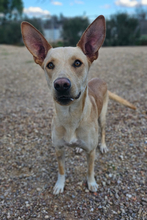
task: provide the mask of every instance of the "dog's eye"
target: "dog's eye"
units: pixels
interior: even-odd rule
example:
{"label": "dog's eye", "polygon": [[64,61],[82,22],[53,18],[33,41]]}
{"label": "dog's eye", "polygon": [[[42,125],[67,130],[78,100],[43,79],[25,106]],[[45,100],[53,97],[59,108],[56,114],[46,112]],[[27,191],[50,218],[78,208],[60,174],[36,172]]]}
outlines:
{"label": "dog's eye", "polygon": [[80,67],[82,64],[83,63],[79,60],[75,60],[74,64],[72,65],[75,67]]}
{"label": "dog's eye", "polygon": [[47,68],[52,69],[54,68],[54,64],[51,62],[50,61],[47,65]]}

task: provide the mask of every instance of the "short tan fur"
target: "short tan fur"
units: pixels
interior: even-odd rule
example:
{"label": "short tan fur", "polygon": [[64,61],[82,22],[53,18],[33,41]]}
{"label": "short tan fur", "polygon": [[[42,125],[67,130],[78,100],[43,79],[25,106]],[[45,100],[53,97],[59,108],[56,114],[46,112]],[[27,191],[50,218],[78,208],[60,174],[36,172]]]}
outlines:
{"label": "short tan fur", "polygon": [[47,41],[40,32],[27,22],[22,22],[21,27],[23,39],[26,46],[33,56],[35,62],[40,65],[44,71],[54,102],[55,111],[52,123],[52,140],[56,151],[56,155],[58,163],[58,178],[53,191],[54,194],[62,193],[64,191],[65,181],[65,147],[77,147],[86,151],[87,155],[87,162],[88,168],[87,177],[88,189],[93,192],[97,191],[98,186],[94,177],[94,168],[95,152],[98,145],[98,120],[100,125],[102,135],[100,149],[102,153],[109,151],[105,142],[105,132],[106,116],[108,101],[108,97],[113,99],[135,110],[135,108],[132,104],[107,90],[107,86],[105,82],[99,78],[95,78],[88,82],[89,69],[95,59],[97,59],[99,50],[105,38],[105,18],[101,15],[86,29],[76,47],[65,47],[53,48]]}

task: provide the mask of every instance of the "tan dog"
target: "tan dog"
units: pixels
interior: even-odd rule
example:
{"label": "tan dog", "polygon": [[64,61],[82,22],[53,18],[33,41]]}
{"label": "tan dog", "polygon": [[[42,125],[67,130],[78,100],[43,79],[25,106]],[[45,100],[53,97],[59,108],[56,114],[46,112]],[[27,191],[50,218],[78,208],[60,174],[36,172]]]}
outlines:
{"label": "tan dog", "polygon": [[98,51],[102,44],[105,38],[105,20],[103,16],[99,16],[86,30],[82,36],[76,47],[62,47],[53,49],[40,32],[27,22],[23,22],[21,27],[23,39],[26,46],[33,56],[35,62],[41,66],[45,73],[46,78],[54,100],[55,112],[52,124],[52,137],[53,145],[55,146],[59,169],[57,181],[54,188],[54,194],[63,193],[65,182],[65,155],[64,150],[65,146],[70,147],[79,147],[85,150],[87,154],[88,171],[87,176],[88,189],[93,192],[97,191],[98,186],[94,177],[94,168],[95,152],[98,145],[98,120],[99,118],[102,136],[100,149],[102,153],[108,150],[105,143],[105,122],[108,100],[108,94],[112,98],[134,109],[136,108],[125,100],[114,94],[107,91],[107,87],[105,82],[97,78],[92,79],[88,84],[88,75],[90,67],[93,61],[98,58]]}

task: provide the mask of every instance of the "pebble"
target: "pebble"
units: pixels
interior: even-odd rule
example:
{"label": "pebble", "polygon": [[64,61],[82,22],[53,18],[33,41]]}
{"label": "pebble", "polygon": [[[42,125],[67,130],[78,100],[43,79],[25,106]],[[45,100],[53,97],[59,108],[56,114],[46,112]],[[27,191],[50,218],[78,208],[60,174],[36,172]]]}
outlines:
{"label": "pebble", "polygon": [[105,196],[105,200],[109,199],[107,198],[109,197]]}
{"label": "pebble", "polygon": [[109,175],[110,178],[113,176],[110,172]]}
{"label": "pebble", "polygon": [[118,199],[119,199],[119,196],[116,192],[115,194],[115,198]]}
{"label": "pebble", "polygon": [[122,207],[121,210],[122,214],[126,213],[125,212],[125,211]]}
{"label": "pebble", "polygon": [[147,198],[142,198],[142,201],[147,203]]}
{"label": "pebble", "polygon": [[82,186],[83,182],[78,182],[78,185],[81,186]]}
{"label": "pebble", "polygon": [[125,195],[129,198],[133,197],[131,196],[133,195],[127,194]]}
{"label": "pebble", "polygon": [[31,206],[30,205],[28,201],[25,202],[26,206],[27,207]]}
{"label": "pebble", "polygon": [[124,155],[120,155],[119,157],[122,161],[124,159],[123,156]]}
{"label": "pebble", "polygon": [[119,180],[117,180],[117,183],[120,184],[122,182]]}
{"label": "pebble", "polygon": [[10,217],[11,217],[9,212],[8,211],[7,218],[10,219]]}
{"label": "pebble", "polygon": [[[57,196],[53,195],[53,188],[57,178],[57,172],[58,166],[54,149],[51,142],[51,130],[52,106],[50,97],[50,93],[47,89],[45,80],[38,66],[32,63],[25,64],[29,57],[29,52],[23,52],[23,48],[14,47],[12,52],[12,46],[8,46],[9,55],[6,60],[0,56],[2,73],[0,83],[0,90],[7,91],[0,96],[2,118],[0,128],[0,146],[1,150],[0,161],[0,219],[5,220],[17,219],[21,220],[30,219],[39,219],[50,220],[65,219],[104,220],[108,219],[119,220],[146,220],[147,195],[146,192],[146,156],[147,150],[146,145],[147,141],[146,118],[147,117],[146,104],[147,96],[145,96],[146,88],[146,76],[147,62],[141,63],[146,60],[147,54],[147,50],[142,47],[124,48],[102,48],[101,59],[96,65],[95,73],[90,77],[97,77],[97,72],[102,72],[102,77],[108,81],[108,86],[110,90],[134,103],[138,107],[136,111],[130,109],[111,101],[109,102],[106,133],[107,144],[109,145],[109,154],[100,154],[98,148],[95,164],[95,175],[100,186],[97,193],[91,193],[86,187],[86,176],[87,168],[86,155],[76,156],[75,151],[66,147],[66,159],[67,179],[64,192]],[[7,52],[7,45],[1,45],[0,54],[3,53],[3,46]],[[125,87],[125,82],[130,82],[131,88]],[[117,69],[109,68],[111,63]],[[12,88],[16,88],[16,92],[10,92]],[[36,70],[39,71],[36,75]],[[22,62],[21,55],[23,56]]]}
{"label": "pebble", "polygon": [[37,188],[37,191],[41,191],[42,189],[41,188]]}
{"label": "pebble", "polygon": [[106,185],[107,184],[103,181],[102,180],[102,184],[105,188]]}
{"label": "pebble", "polygon": [[100,204],[100,206],[98,206],[98,209],[102,209],[103,208]]}

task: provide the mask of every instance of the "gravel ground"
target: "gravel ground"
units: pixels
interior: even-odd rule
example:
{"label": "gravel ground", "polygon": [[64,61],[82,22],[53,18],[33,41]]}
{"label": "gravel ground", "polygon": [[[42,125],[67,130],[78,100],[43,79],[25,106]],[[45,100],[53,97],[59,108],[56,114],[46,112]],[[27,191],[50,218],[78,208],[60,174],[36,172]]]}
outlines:
{"label": "gravel ground", "polygon": [[89,220],[126,220],[147,220],[147,113],[147,47],[129,47],[101,48],[100,53],[99,60],[94,63],[90,77],[99,76],[107,82],[109,90],[125,98],[137,106],[137,110],[134,111],[110,100],[108,109],[106,135],[106,141],[109,151],[107,154],[102,155],[98,148],[95,164],[95,175],[99,188],[97,193],[92,193],[87,189],[86,180],[86,157],[84,151],[80,155],[75,153],[74,149],[67,149],[66,158],[66,166],[67,172],[66,185],[64,193],[57,196],[53,195],[53,187],[57,178],[57,163],[54,149],[51,142],[51,121],[53,113],[53,103],[43,72],[39,66],[34,64],[31,56],[25,47],[17,47],[0,45],[0,140],[0,220],[34,219],[41,220],[47,219],[66,220],[80,219]]}

